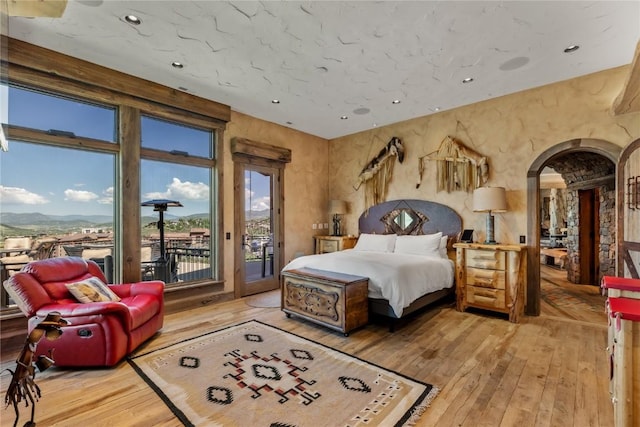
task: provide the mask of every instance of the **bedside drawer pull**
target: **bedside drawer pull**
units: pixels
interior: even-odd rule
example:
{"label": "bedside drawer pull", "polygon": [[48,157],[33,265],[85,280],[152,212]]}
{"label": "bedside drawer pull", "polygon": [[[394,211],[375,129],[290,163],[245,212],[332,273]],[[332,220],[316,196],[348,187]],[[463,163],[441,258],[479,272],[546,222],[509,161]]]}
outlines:
{"label": "bedside drawer pull", "polygon": [[496,299],[496,291],[495,291],[488,289],[476,289],[474,293],[475,293],[476,298],[488,298],[494,300]]}
{"label": "bedside drawer pull", "polygon": [[475,270],[473,278],[473,285],[487,288],[497,288],[497,277],[495,271],[487,270],[489,271],[483,270]]}
{"label": "bedside drawer pull", "polygon": [[492,278],[486,278],[476,277],[474,280],[473,284],[474,286],[487,287],[494,287],[494,279]]}
{"label": "bedside drawer pull", "polygon": [[497,268],[500,264],[498,260],[491,258],[473,258],[472,261],[472,265],[473,265],[486,268]]}
{"label": "bedside drawer pull", "polygon": [[475,256],[472,258],[473,260],[486,261],[496,261],[497,259],[496,255],[488,255],[490,256],[485,255],[481,255],[479,256]]}

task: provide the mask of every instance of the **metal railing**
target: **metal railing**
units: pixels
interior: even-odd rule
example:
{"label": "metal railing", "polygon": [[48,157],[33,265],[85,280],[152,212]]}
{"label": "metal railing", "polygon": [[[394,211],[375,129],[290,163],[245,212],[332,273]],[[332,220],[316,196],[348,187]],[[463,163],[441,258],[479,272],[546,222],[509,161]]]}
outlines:
{"label": "metal railing", "polygon": [[[212,273],[209,248],[199,247],[170,245],[166,250],[165,259],[160,257],[154,260],[141,263],[141,281],[156,280],[161,280],[167,283],[174,283],[195,281],[213,277]],[[10,277],[32,260],[25,260],[18,262],[9,262],[8,256],[2,259],[6,262],[0,262],[0,284]],[[113,255],[107,255],[99,258],[89,258],[97,263],[104,273],[108,283],[113,283],[114,273]],[[15,303],[11,301],[4,287],[0,285],[0,308],[14,307]],[[66,247],[64,256],[70,256],[69,248],[73,254],[73,249]],[[79,251],[75,256],[82,256]]]}

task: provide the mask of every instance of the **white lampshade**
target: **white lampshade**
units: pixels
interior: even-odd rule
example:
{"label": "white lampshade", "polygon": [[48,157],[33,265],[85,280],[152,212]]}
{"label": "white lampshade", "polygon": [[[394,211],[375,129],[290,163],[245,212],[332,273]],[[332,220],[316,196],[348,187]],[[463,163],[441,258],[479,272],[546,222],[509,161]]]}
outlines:
{"label": "white lampshade", "polygon": [[346,214],[347,212],[347,203],[346,201],[338,200],[331,200],[329,206],[329,213],[332,214]]}
{"label": "white lampshade", "polygon": [[507,212],[506,193],[505,188],[501,187],[481,187],[474,190],[473,197],[473,210],[476,212]]}

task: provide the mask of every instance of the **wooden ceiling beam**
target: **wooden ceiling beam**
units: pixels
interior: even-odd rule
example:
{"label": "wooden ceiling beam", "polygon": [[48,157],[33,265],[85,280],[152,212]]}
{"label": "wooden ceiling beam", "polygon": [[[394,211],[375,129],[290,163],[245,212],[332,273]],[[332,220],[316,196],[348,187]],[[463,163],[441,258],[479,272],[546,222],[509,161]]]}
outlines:
{"label": "wooden ceiling beam", "polygon": [[612,107],[614,115],[620,115],[633,112],[640,112],[640,42],[638,42],[632,64],[624,86],[621,92],[615,100]]}

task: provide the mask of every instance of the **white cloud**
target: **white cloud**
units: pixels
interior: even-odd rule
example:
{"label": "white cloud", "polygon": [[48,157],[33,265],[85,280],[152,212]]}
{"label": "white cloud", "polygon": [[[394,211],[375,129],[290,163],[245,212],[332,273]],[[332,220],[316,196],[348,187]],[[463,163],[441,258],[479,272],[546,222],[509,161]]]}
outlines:
{"label": "white cloud", "polygon": [[250,207],[251,211],[252,210],[258,211],[268,209],[270,208],[270,196],[264,196],[255,198],[255,191],[251,191],[245,187],[245,207]]}
{"label": "white cloud", "polygon": [[209,186],[201,182],[195,183],[188,181],[183,182],[179,179],[174,177],[171,184],[170,184],[165,192],[153,192],[144,194],[144,199],[165,199],[182,201],[180,200],[208,200],[209,196]]}
{"label": "white cloud", "polygon": [[251,197],[252,198],[255,194],[255,192],[254,191],[250,191],[246,186],[245,188],[245,203],[248,204]]}
{"label": "white cloud", "polygon": [[270,208],[270,197],[266,196],[259,198],[252,201],[251,209],[256,211],[265,210]]}
{"label": "white cloud", "polygon": [[109,187],[102,192],[103,196],[102,197],[98,199],[98,203],[101,204],[113,204],[113,199],[114,189],[113,187]]}
{"label": "white cloud", "polygon": [[77,202],[88,202],[96,199],[99,197],[95,193],[88,191],[83,191],[68,189],[64,191],[65,196],[65,200]]}
{"label": "white cloud", "polygon": [[22,188],[12,187],[7,187],[0,185],[0,201],[4,204],[18,204],[37,205],[49,203],[49,201],[44,197]]}

